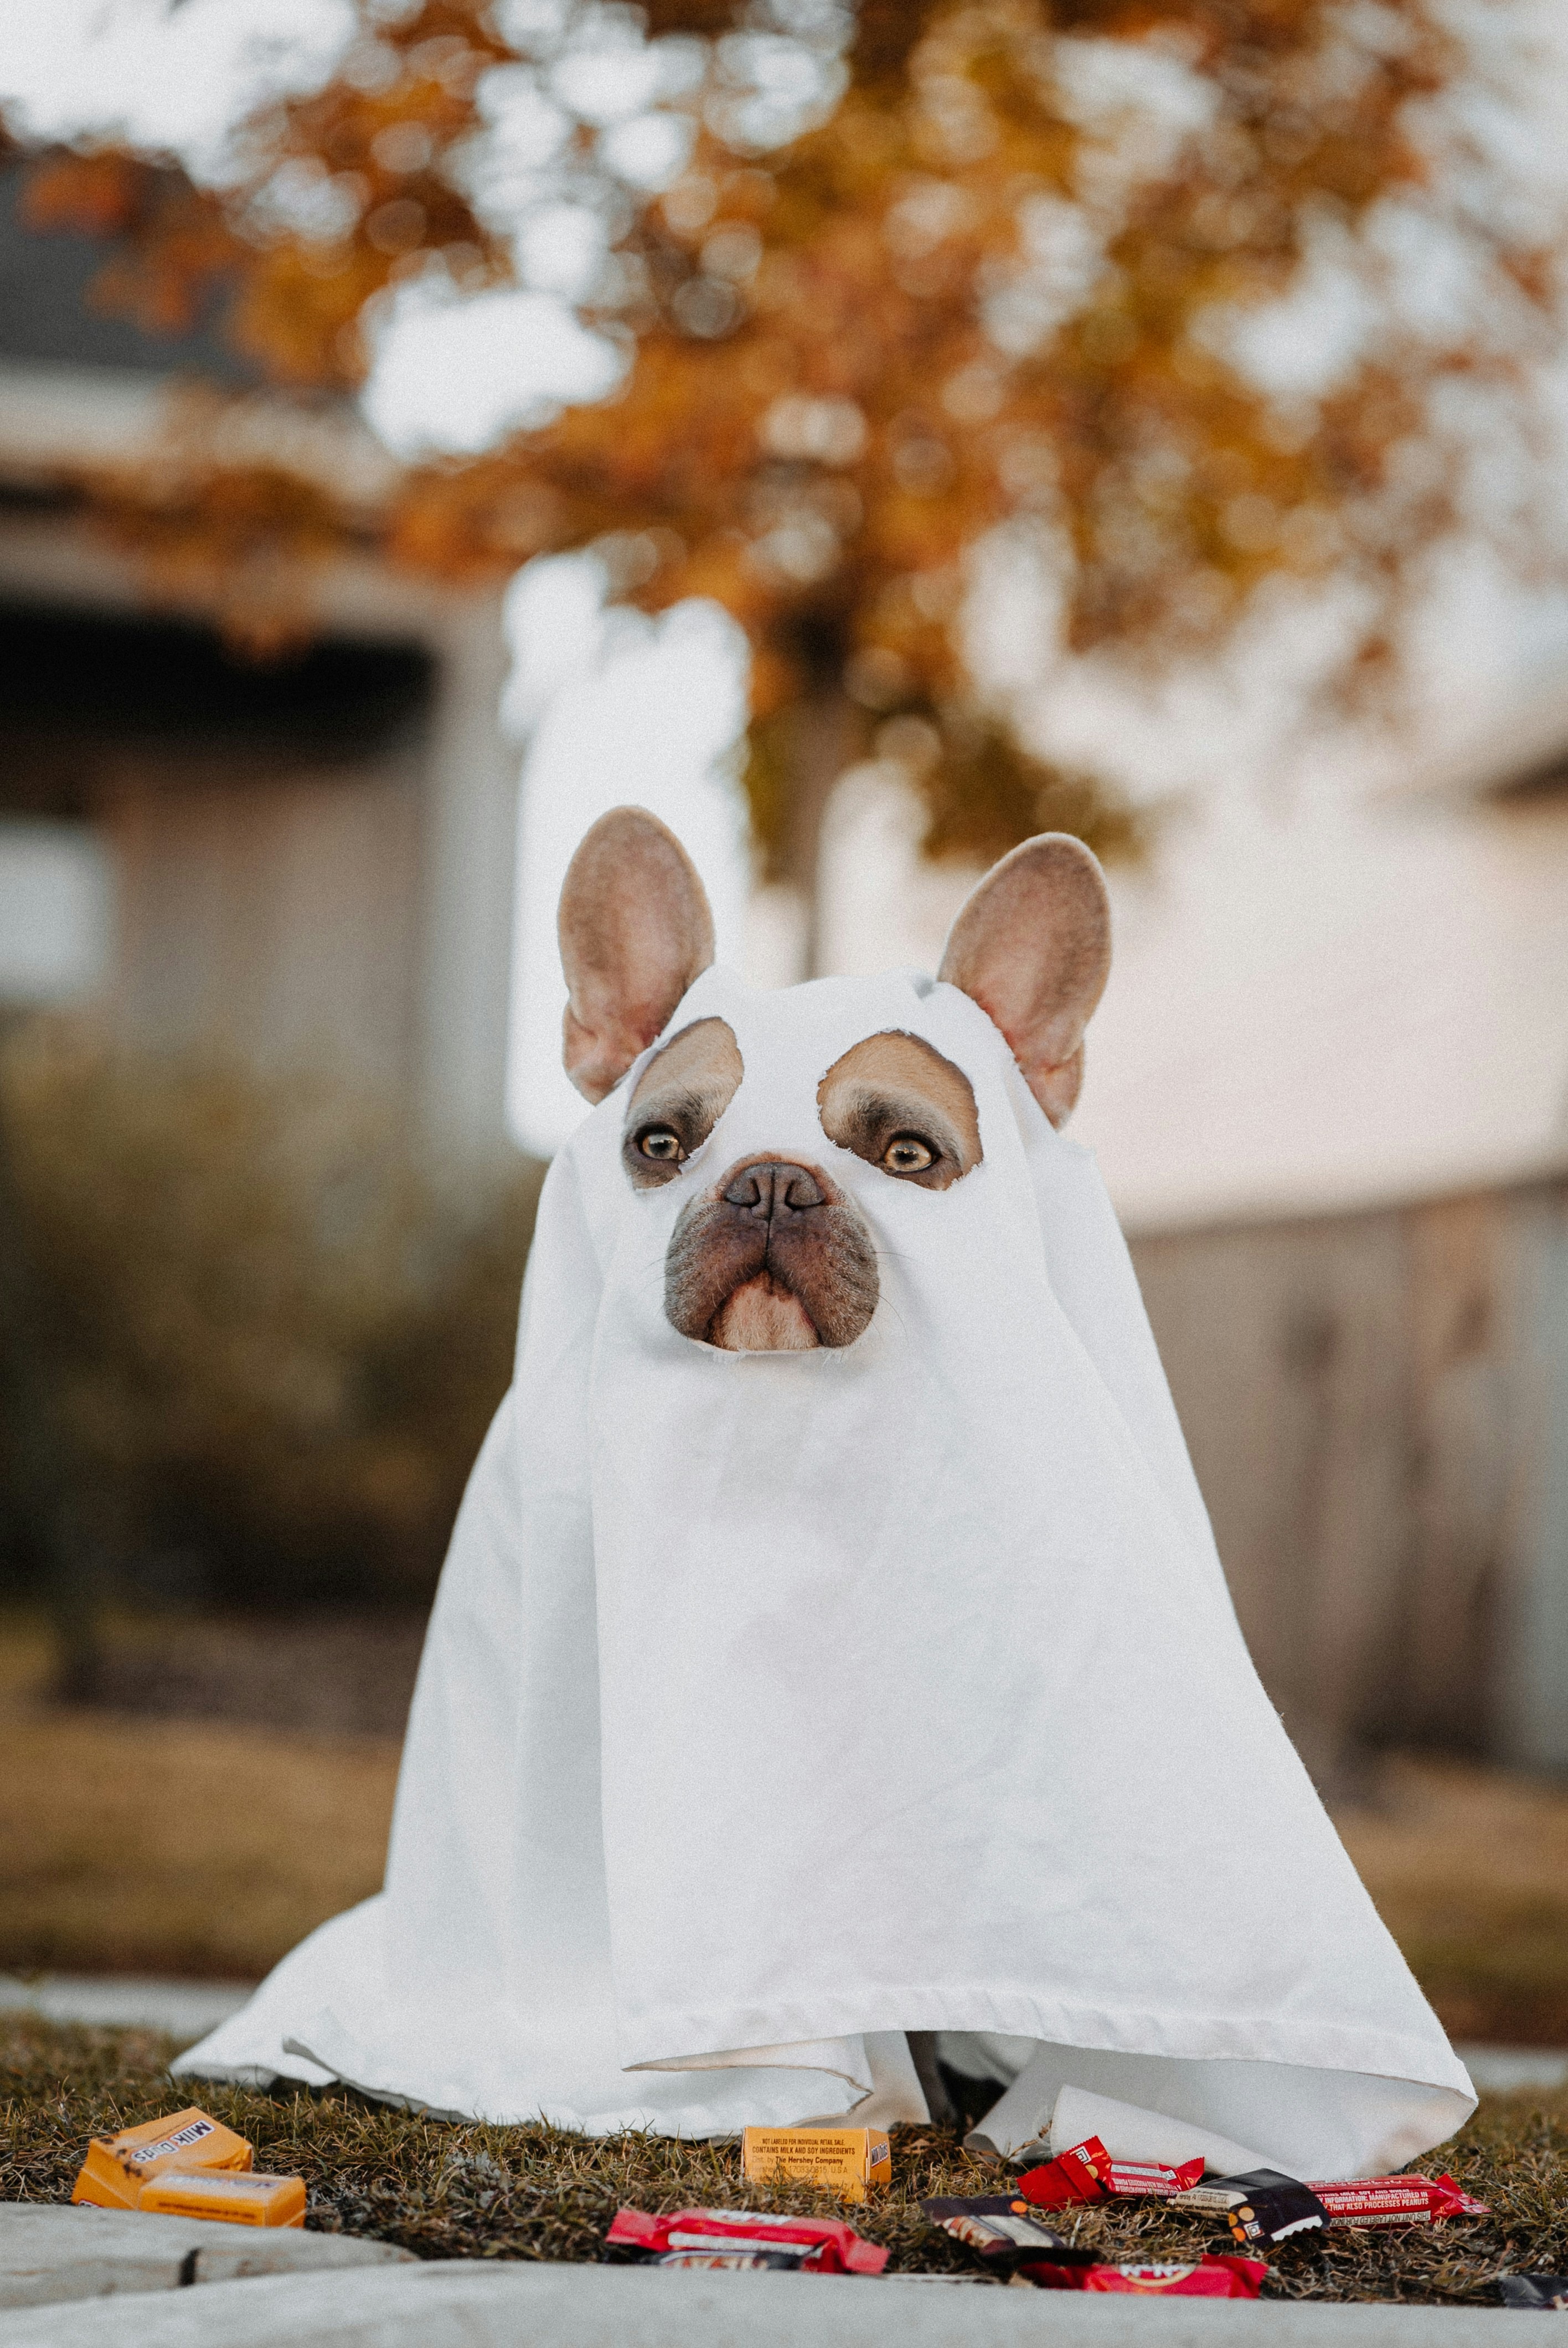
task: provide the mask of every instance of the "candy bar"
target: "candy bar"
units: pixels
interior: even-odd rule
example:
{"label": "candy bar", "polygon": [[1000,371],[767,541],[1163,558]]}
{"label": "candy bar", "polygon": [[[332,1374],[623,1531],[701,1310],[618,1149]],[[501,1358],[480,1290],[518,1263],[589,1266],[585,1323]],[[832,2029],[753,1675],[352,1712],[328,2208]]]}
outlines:
{"label": "candy bar", "polygon": [[246,2140],[198,2108],[191,2106],[172,2116],[124,2131],[110,2138],[92,2138],[72,2192],[73,2202],[130,2209],[138,2208],[140,2190],[147,2178],[167,2169],[247,2171],[252,2167],[253,2150]]}
{"label": "candy bar", "polygon": [[653,2257],[645,2262],[658,2268],[711,2271],[798,2271],[808,2263],[812,2254],[804,2250],[671,2251]]}
{"label": "candy bar", "polygon": [[769,2184],[782,2178],[818,2184],[847,2200],[864,2200],[869,2185],[888,2183],[892,2176],[889,2142],[885,2131],[868,2128],[827,2129],[746,2127],[742,2136],[742,2176],[749,2181]]}
{"label": "candy bar", "polygon": [[1309,2188],[1320,2200],[1331,2223],[1361,2226],[1430,2224],[1435,2214],[1431,2195],[1423,2178],[1387,2177],[1365,2179],[1315,2182]]}
{"label": "candy bar", "polygon": [[1200,2156],[1176,2167],[1159,2162],[1122,2160],[1112,2157],[1107,2179],[1109,2192],[1114,2197],[1169,2199],[1196,2184],[1204,2176],[1204,2163]]}
{"label": "candy bar", "polygon": [[1307,2188],[1321,2202],[1331,2223],[1365,2227],[1426,2224],[1454,2216],[1490,2215],[1488,2206],[1469,2196],[1446,2171],[1437,2180],[1409,2174],[1357,2179],[1314,2182]]}
{"label": "candy bar", "polygon": [[1198,2183],[1204,2165],[1201,2156],[1178,2166],[1150,2160],[1120,2159],[1109,2154],[1100,2137],[1091,2137],[1050,2161],[1027,2171],[1019,2180],[1019,2191],[1040,2207],[1061,2208],[1096,2201],[1108,2196],[1169,2199]]}
{"label": "candy bar", "polygon": [[921,2201],[921,2209],[931,2221],[989,2260],[1005,2260],[1030,2253],[1069,2262],[1088,2261],[1092,2254],[1077,2251],[1052,2230],[1040,2224],[1031,2213],[1029,2204],[1015,2195],[967,2198],[937,2197]]}
{"label": "candy bar", "polygon": [[1151,2295],[1177,2295],[1255,2300],[1269,2270],[1262,2260],[1223,2255],[1207,2255],[1194,2262],[1155,2262],[1139,2265],[1077,2267],[1041,2261],[1024,2264],[1018,2273],[1039,2287]]}
{"label": "candy bar", "polygon": [[861,2239],[845,2221],[753,2212],[692,2209],[659,2215],[624,2209],[618,2211],[606,2237],[610,2245],[634,2250],[651,2259],[671,2252],[728,2254],[800,2250],[803,2268],[809,2271],[881,2274],[889,2252]]}
{"label": "candy bar", "polygon": [[1112,2189],[1110,2181],[1113,2165],[1102,2141],[1093,2136],[1050,2161],[1023,2174],[1018,2180],[1018,2192],[1027,2200],[1040,2207],[1057,2209],[1094,2202],[1105,2199]]}
{"label": "candy bar", "polygon": [[1324,2205],[1311,2188],[1278,2170],[1262,2168],[1236,2177],[1211,2178],[1172,2196],[1172,2207],[1224,2215],[1235,2241],[1276,2243],[1298,2232],[1323,2228],[1327,2216]]}
{"label": "candy bar", "polygon": [[245,2172],[168,2169],[149,2179],[141,2188],[137,2206],[140,2211],[265,2227],[303,2227],[306,2206],[306,2188],[300,2177]]}

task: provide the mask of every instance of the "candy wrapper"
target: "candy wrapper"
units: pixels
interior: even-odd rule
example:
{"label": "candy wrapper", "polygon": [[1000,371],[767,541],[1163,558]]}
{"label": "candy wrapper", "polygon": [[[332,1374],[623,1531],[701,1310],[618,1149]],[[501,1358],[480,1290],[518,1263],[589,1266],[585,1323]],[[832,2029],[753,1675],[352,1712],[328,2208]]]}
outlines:
{"label": "candy wrapper", "polygon": [[1428,2224],[1456,2216],[1478,2217],[1491,2214],[1488,2206],[1466,2193],[1446,2171],[1436,2179],[1408,2174],[1358,2179],[1315,2182],[1307,2188],[1321,2202],[1331,2223],[1364,2227]]}
{"label": "candy wrapper", "polygon": [[1095,2265],[1079,2266],[1031,2261],[1020,2267],[1018,2273],[1039,2287],[1148,2295],[1197,2296],[1233,2299],[1256,2299],[1269,2270],[1265,2262],[1253,2259],[1225,2255],[1204,2257],[1194,2262],[1163,2262],[1122,2266]]}
{"label": "candy wrapper", "polygon": [[886,2131],[873,2128],[771,2128],[753,2127],[742,2131],[742,2176],[749,2181],[768,2185],[783,2178],[819,2184],[844,2200],[865,2201],[870,2186],[888,2183],[892,2173],[889,2142]]}
{"label": "candy wrapper", "polygon": [[1568,2275],[1520,2273],[1501,2276],[1497,2279],[1499,2293],[1505,2307],[1542,2311],[1568,2311]]}
{"label": "candy wrapper", "polygon": [[141,2187],[137,2207],[142,2211],[262,2227],[303,2227],[308,2199],[303,2180],[296,2176],[213,2170],[188,2172],[171,2169],[159,2172]]}
{"label": "candy wrapper", "polygon": [[1093,2136],[1050,2161],[1025,2173],[1018,2180],[1018,2193],[1027,2201],[1041,2208],[1059,2209],[1096,2202],[1108,2198],[1112,2163],[1102,2141]]}
{"label": "candy wrapper", "polygon": [[624,2209],[617,2212],[607,2235],[608,2244],[638,2251],[652,2262],[666,2263],[670,2254],[724,2259],[797,2253],[801,2271],[880,2275],[887,2261],[889,2252],[863,2240],[845,2221],[753,2212],[692,2209],[659,2215]]}
{"label": "candy wrapper", "polygon": [[1487,2216],[1491,2214],[1491,2207],[1467,2192],[1449,2172],[1440,2172],[1438,2178],[1429,2182],[1429,2189],[1443,2196],[1444,2205],[1433,2213],[1440,2217],[1461,2216]]}
{"label": "candy wrapper", "polygon": [[242,2172],[251,2170],[254,2154],[249,2142],[197,2107],[190,2107],[169,2116],[126,2130],[110,2138],[92,2138],[71,2196],[74,2202],[113,2208],[136,2209],[145,2182],[169,2169]]}
{"label": "candy wrapper", "polygon": [[1237,2244],[1257,2241],[1273,2244],[1305,2231],[1321,2229],[1327,2221],[1326,2207],[1310,2187],[1275,2169],[1261,2168],[1236,2177],[1211,2178],[1181,2191],[1172,2198],[1172,2207],[1223,2215]]}
{"label": "candy wrapper", "polygon": [[1041,2224],[1028,2204],[1015,2194],[970,2198],[933,2198],[921,2202],[922,2210],[933,2223],[992,2263],[1005,2264],[1028,2256],[1047,2256],[1059,2263],[1091,2263],[1092,2253],[1077,2251],[1051,2229]]}
{"label": "candy wrapper", "polygon": [[1204,2168],[1201,2157],[1176,2167],[1151,2160],[1122,2159],[1109,2154],[1100,2137],[1091,2137],[1051,2160],[1028,2171],[1019,2178],[1018,2191],[1040,2207],[1063,2208],[1114,2197],[1172,2199],[1201,2179]]}
{"label": "candy wrapper", "polygon": [[814,2253],[804,2250],[793,2250],[671,2251],[651,2257],[645,2263],[660,2268],[708,2271],[825,2271],[813,2264]]}
{"label": "candy wrapper", "polygon": [[1107,2178],[1108,2189],[1112,2197],[1170,2199],[1199,2183],[1204,2174],[1204,2163],[1200,2156],[1175,2167],[1158,2162],[1123,2160],[1112,2157]]}

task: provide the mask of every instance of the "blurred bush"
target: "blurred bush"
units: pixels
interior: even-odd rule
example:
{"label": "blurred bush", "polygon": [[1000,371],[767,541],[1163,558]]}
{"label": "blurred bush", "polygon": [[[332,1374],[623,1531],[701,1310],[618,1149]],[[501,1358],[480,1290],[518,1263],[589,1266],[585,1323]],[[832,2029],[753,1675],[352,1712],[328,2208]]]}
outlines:
{"label": "blurred bush", "polygon": [[[261,1076],[231,1059],[130,1054],[77,1021],[34,1020],[14,1036],[0,1061],[0,1102],[9,1135],[25,1240],[46,1312],[50,1407],[84,1507],[100,1584],[116,1595],[226,1604],[421,1602],[431,1593],[466,1477],[510,1372],[519,1289],[543,1169],[530,1160],[480,1202],[442,1191],[386,1107],[318,1076]],[[12,1495],[0,1491],[0,1576],[19,1594],[34,1571]]]}

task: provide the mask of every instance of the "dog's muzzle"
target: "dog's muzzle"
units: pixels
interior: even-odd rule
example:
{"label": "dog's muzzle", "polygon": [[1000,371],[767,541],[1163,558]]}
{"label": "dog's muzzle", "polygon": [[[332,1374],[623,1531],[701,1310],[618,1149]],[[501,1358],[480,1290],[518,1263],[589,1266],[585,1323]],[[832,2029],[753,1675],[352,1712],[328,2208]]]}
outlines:
{"label": "dog's muzzle", "polygon": [[666,1261],[665,1303],[668,1319],[682,1334],[733,1351],[776,1351],[846,1346],[861,1334],[875,1313],[879,1292],[875,1249],[864,1218],[821,1169],[800,1161],[761,1157],[741,1161],[682,1211],[671,1240]]}

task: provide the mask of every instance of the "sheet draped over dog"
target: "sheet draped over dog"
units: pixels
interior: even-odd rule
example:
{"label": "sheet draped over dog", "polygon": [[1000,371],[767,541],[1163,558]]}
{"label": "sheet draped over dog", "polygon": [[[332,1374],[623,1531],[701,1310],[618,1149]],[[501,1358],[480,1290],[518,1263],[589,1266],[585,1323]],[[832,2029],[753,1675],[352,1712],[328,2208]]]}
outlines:
{"label": "sheet draped over dog", "polygon": [[[958,2067],[1017,2081],[984,2129],[1003,2151],[1043,2130],[1063,2084],[1188,2123],[1309,2178],[1388,2170],[1453,2132],[1473,2105],[1469,2081],[1356,1876],[1246,1656],[1124,1245],[1091,1158],[1049,1126],[991,1021],[956,987],[907,974],[754,993],[717,967],[693,984],[663,1038],[704,1017],[729,1023],[746,1073],[709,1140],[675,1181],[638,1192],[619,1157],[630,1078],[591,1115],[549,1170],[525,1295],[516,1378],[475,1468],[446,1567],[411,1714],[384,1893],[319,1930],[177,2068],[196,2076],[333,2078],[450,2114],[693,2135],[845,2114],[873,2089],[883,2116],[925,2116],[902,2033],[930,2031]],[[822,1166],[863,1211],[876,1242],[881,1297],[866,1334],[838,1351],[730,1354],[679,1334],[664,1315],[663,1262],[676,1215],[705,1180],[755,1152]],[[984,1159],[945,1191],[898,1182],[824,1136],[816,1086],[851,1045],[889,1029],[921,1036],[968,1076],[977,1100]]]}

